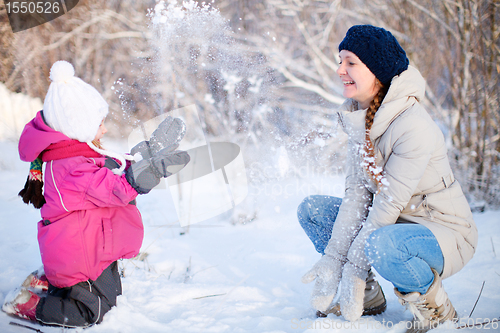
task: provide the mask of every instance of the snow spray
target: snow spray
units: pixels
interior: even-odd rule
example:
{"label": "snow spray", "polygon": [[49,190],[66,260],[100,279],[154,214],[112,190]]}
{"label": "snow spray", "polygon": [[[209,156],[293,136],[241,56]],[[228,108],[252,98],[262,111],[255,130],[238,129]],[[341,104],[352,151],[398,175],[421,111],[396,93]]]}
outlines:
{"label": "snow spray", "polygon": [[[153,44],[157,52],[155,60],[156,64],[159,100],[165,102],[161,109],[166,110],[171,107],[168,115],[183,119],[187,126],[186,134],[179,148],[188,152],[192,161],[181,171],[167,179],[168,186],[174,202],[181,226],[186,226],[203,221],[233,209],[246,198],[248,191],[245,167],[240,146],[231,142],[210,142],[207,135],[208,131],[206,111],[217,111],[215,102],[219,101],[219,107],[227,107],[226,101],[222,102],[222,97],[232,96],[236,94],[237,85],[242,79],[235,74],[242,71],[236,70],[235,62],[229,60],[230,55],[229,48],[232,43],[228,21],[222,17],[218,11],[204,4],[200,5],[193,1],[184,2],[179,6],[176,1],[158,3],[150,13],[153,36]],[[146,122],[128,136],[130,148],[141,140],[147,139],[156,126],[166,117],[166,113]],[[230,133],[237,123],[233,105],[230,99],[228,112],[218,114],[224,128]],[[262,80],[253,78],[254,85],[249,88],[255,89],[262,84]],[[200,103],[204,112],[201,118],[197,107]],[[181,108],[177,107],[190,101],[195,103]]]}

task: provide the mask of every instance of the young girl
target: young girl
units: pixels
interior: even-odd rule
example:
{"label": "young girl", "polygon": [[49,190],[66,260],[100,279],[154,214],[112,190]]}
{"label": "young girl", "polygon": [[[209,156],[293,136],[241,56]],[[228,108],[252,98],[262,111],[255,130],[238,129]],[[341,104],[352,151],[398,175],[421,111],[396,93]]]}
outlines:
{"label": "young girl", "polygon": [[[337,71],[344,85],[343,95],[347,98],[338,113],[343,130],[348,134],[349,154],[346,166],[346,191],[343,199],[326,196],[312,196],[305,199],[298,209],[298,220],[318,250],[323,256],[303,278],[304,283],[316,280],[311,302],[321,317],[329,313],[341,314],[351,322],[363,315],[377,314],[385,311],[386,301],[380,286],[373,278],[372,266],[387,280],[393,283],[395,292],[401,303],[407,306],[415,316],[412,332],[424,332],[440,323],[456,317],[456,312],[443,288],[441,280],[459,271],[473,256],[477,243],[477,230],[468,204],[450,168],[443,134],[420,103],[424,97],[425,81],[417,70],[409,65],[405,52],[391,33],[384,29],[368,25],[358,25],[350,28],[339,46],[340,65]],[[340,282],[340,304],[332,304]]]}
{"label": "young girl", "polygon": [[[117,297],[122,292],[117,259],[136,257],[141,246],[143,237],[143,224],[134,200],[138,194],[146,193],[159,182],[160,178],[170,175],[166,170],[158,169],[158,163],[168,166],[188,164],[189,158],[185,152],[174,151],[185,132],[184,124],[178,119],[167,118],[168,128],[161,128],[165,133],[156,132],[148,143],[154,141],[163,143],[153,151],[147,144],[147,157],[129,167],[121,155],[102,149],[99,141],[106,132],[104,120],[108,112],[108,105],[96,89],[74,76],[74,67],[66,61],[58,61],[52,66],[50,76],[52,81],[45,99],[43,111],[38,112],[35,118],[26,125],[18,143],[21,160],[33,162],[25,188],[20,194],[26,203],[30,202],[41,209],[42,220],[38,224],[38,239],[44,270],[30,275],[21,287],[8,295],[2,308],[5,312],[45,324],[69,327],[86,327],[102,321],[103,315],[115,305]],[[42,183],[42,163],[46,164]],[[44,182],[45,186],[43,196],[41,190]]]}

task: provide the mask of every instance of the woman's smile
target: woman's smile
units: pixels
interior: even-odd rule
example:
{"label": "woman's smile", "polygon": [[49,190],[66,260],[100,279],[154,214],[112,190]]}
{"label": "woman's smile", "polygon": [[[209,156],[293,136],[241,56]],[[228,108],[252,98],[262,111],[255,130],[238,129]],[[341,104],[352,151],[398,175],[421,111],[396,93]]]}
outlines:
{"label": "woman's smile", "polygon": [[345,50],[341,50],[339,54],[340,60],[340,64],[337,73],[341,79],[344,87],[343,96],[347,98],[351,98],[357,101],[361,108],[367,108],[381,87],[376,84],[376,77],[360,59],[352,52]]}

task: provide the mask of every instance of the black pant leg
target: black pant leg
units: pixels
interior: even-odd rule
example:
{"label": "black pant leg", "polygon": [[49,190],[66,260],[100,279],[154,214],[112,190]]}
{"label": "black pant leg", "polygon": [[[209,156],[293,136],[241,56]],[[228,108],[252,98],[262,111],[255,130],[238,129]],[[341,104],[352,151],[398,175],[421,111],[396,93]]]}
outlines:
{"label": "black pant leg", "polygon": [[92,282],[92,287],[97,291],[99,295],[105,298],[107,303],[111,306],[116,306],[116,299],[118,295],[121,295],[122,291],[121,283],[121,279],[119,275],[117,262],[113,262],[96,280]]}
{"label": "black pant leg", "polygon": [[115,281],[116,287],[116,292],[117,296],[122,295],[122,287],[120,274],[118,268],[118,263],[116,262],[114,262],[110,267],[114,264],[114,267],[112,267],[112,274]]}
{"label": "black pant leg", "polygon": [[57,288],[50,285],[47,297],[41,299],[37,307],[36,317],[42,324],[72,327],[86,327],[101,322],[105,313],[107,313],[112,307],[116,305],[116,298],[121,292],[121,281],[119,276],[116,262],[114,262],[94,281],[89,280],[67,288]]}
{"label": "black pant leg", "polygon": [[41,299],[37,307],[36,316],[37,320],[46,325],[52,325],[72,327],[86,327],[95,323],[99,320],[101,309],[100,303],[102,302],[99,297],[90,291],[90,287],[83,285],[88,283],[84,282],[67,288],[57,288],[53,286],[49,286],[48,295]]}

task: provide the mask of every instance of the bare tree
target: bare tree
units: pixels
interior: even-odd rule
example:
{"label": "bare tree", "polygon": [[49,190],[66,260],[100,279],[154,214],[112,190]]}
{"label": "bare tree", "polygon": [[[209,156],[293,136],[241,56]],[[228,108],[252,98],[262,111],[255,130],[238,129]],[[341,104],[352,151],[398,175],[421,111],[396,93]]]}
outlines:
{"label": "bare tree", "polygon": [[[60,58],[71,61],[82,78],[98,88],[110,103],[114,120],[122,128],[133,124],[135,119],[144,119],[177,107],[195,103],[199,109],[209,135],[235,140],[242,145],[285,147],[291,155],[328,165],[339,165],[342,139],[337,133],[333,111],[343,100],[337,75],[337,46],[347,30],[352,24],[371,24],[384,27],[392,31],[406,50],[412,64],[416,66],[427,80],[427,98],[424,102],[449,139],[457,176],[465,186],[469,196],[496,206],[500,205],[500,106],[500,13],[498,0],[332,0],[221,0],[214,3],[221,15],[186,28],[189,16],[177,24],[153,24],[151,10],[156,4],[153,0],[145,2],[84,0],[67,14],[42,26],[14,34],[10,32],[4,6],[0,8],[0,49],[1,61],[0,78],[10,90],[43,98],[48,86],[48,72],[52,63]],[[200,0],[197,11],[211,10]],[[173,31],[182,38],[167,37]],[[184,12],[196,13],[195,9],[183,8]]]}
{"label": "bare tree", "polygon": [[[119,99],[114,90],[117,81],[127,85],[138,85],[134,71],[138,69],[138,64],[148,58],[148,38],[149,32],[145,24],[148,2],[122,1],[111,1],[101,2],[84,0],[66,14],[54,20],[39,26],[13,34],[10,30],[4,9],[0,12],[3,20],[0,24],[2,35],[0,51],[7,56],[1,60],[7,66],[2,66],[1,77],[8,89],[43,99],[50,83],[48,79],[50,67],[56,60],[68,60],[75,66],[76,75],[97,88],[108,102],[115,122],[122,125],[128,125],[123,120]],[[136,96],[130,102],[140,101],[140,96]]]}
{"label": "bare tree", "polygon": [[318,113],[310,112],[311,118],[321,124],[331,106],[339,102],[338,82],[336,78],[336,48],[347,28],[354,24],[371,24],[384,27],[392,31],[406,50],[411,61],[422,73],[427,80],[427,98],[424,102],[449,139],[452,146],[451,157],[459,177],[469,196],[496,206],[500,205],[500,168],[499,164],[500,142],[500,81],[500,13],[498,0],[421,1],[407,0],[302,1],[286,0],[258,1],[242,0],[222,2],[221,11],[232,18],[234,28],[244,30],[241,37],[266,55],[267,59],[285,79],[280,88],[285,98],[288,111],[296,107],[306,110],[314,110],[313,104],[321,109]]}
{"label": "bare tree", "polygon": [[500,142],[500,4],[497,0],[420,1],[407,0],[393,0],[382,10],[370,5],[374,14],[390,24],[391,28],[401,34],[403,43],[410,56],[411,61],[421,70],[428,83],[427,96],[432,105],[433,115],[441,122],[453,145],[452,158],[462,182],[470,196],[495,206],[500,205],[500,169],[499,164]]}

